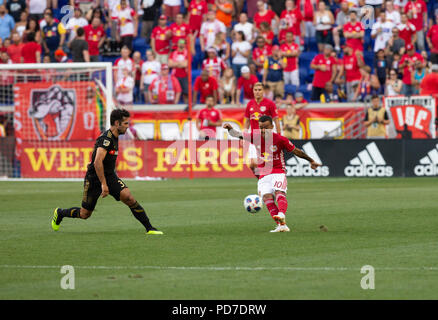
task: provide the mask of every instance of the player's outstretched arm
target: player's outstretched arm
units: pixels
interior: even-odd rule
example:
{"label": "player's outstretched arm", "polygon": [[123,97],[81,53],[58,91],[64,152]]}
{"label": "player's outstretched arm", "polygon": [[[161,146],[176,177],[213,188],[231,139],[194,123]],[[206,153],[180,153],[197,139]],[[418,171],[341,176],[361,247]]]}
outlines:
{"label": "player's outstretched arm", "polygon": [[297,156],[306,160],[309,161],[310,165],[312,169],[316,169],[319,165],[320,166],[322,165],[316,162],[310,157],[302,150],[298,148],[295,148],[293,151],[293,153]]}
{"label": "player's outstretched arm", "polygon": [[234,137],[238,138],[243,139],[243,135],[240,131],[233,129],[231,125],[229,123],[225,123],[223,126],[224,129],[227,129],[229,134]]}

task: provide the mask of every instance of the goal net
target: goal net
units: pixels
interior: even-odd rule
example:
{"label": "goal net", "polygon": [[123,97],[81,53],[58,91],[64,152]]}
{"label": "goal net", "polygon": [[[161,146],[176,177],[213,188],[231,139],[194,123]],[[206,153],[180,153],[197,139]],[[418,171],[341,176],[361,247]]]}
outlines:
{"label": "goal net", "polygon": [[101,131],[109,126],[109,115],[114,106],[112,94],[113,81],[111,63],[50,63],[48,64],[0,64],[0,177],[5,178],[15,177],[30,178],[79,178],[83,176],[90,159],[94,141]]}

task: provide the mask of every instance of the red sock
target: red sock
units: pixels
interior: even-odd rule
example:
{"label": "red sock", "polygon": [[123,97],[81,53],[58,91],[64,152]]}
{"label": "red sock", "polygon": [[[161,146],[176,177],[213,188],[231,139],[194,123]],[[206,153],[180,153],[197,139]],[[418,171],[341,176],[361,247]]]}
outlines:
{"label": "red sock", "polygon": [[288,205],[288,203],[285,195],[281,193],[279,193],[276,195],[276,199],[278,206],[278,211],[284,213],[282,214],[286,214],[287,209]]}
{"label": "red sock", "polygon": [[272,217],[278,214],[279,210],[276,205],[273,199],[268,199],[270,200],[265,201],[265,204],[271,216]]}

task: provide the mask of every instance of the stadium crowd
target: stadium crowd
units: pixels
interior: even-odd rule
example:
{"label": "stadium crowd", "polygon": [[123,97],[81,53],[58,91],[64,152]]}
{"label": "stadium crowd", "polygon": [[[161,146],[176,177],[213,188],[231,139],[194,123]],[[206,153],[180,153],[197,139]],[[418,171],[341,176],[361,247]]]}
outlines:
{"label": "stadium crowd", "polygon": [[[410,95],[422,93],[438,93],[438,2],[430,0],[257,0],[55,0],[0,0],[0,63],[71,62],[110,61],[114,63],[115,93],[120,104],[143,103],[174,104],[188,102],[188,54],[192,59],[193,103],[203,103],[211,95],[217,103],[244,104],[253,97],[252,86],[259,81],[263,83],[266,96],[286,106],[299,100],[303,103],[310,101],[328,102],[364,101],[375,95]],[[61,9],[68,4],[75,10]],[[2,84],[10,80],[1,78]]]}

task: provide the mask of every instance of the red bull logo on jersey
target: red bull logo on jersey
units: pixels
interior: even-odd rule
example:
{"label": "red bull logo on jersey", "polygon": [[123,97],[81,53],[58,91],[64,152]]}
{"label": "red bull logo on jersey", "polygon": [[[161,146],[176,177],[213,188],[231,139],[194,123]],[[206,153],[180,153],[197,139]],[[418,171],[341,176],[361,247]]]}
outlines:
{"label": "red bull logo on jersey", "polygon": [[72,133],[74,127],[76,111],[76,97],[75,90],[71,89],[64,89],[57,85],[53,85],[46,89],[32,89],[30,92],[30,107],[28,110],[28,115],[32,120],[35,131],[40,140],[62,140],[69,139]]}

